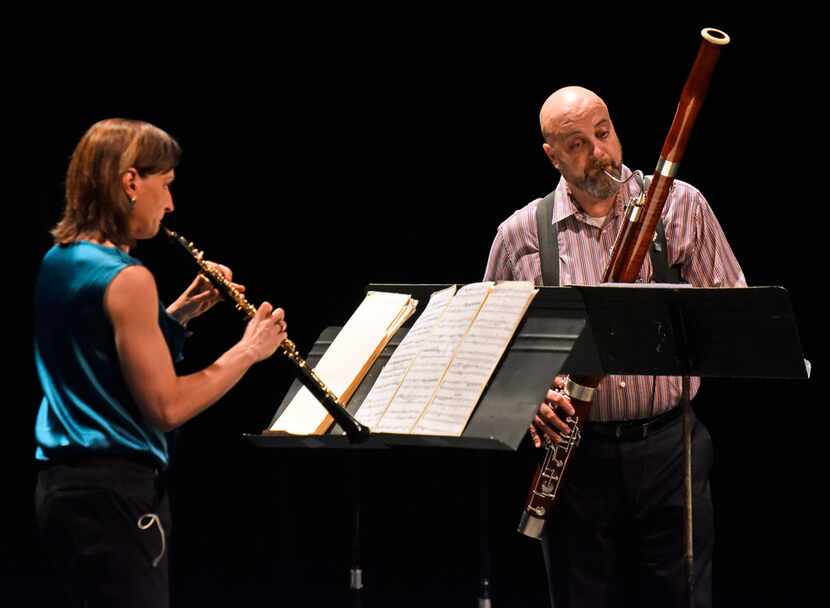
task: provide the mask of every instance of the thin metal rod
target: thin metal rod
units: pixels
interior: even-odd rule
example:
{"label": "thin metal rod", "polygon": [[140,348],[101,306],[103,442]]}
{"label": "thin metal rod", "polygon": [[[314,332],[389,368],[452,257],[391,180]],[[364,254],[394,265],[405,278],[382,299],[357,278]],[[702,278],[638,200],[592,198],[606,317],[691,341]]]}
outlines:
{"label": "thin metal rod", "polygon": [[683,435],[684,455],[684,499],[685,515],[684,538],[687,581],[688,601],[690,608],[694,608],[694,563],[693,540],[693,513],[691,433],[692,415],[689,396],[690,388],[689,376],[683,375],[682,380]]}

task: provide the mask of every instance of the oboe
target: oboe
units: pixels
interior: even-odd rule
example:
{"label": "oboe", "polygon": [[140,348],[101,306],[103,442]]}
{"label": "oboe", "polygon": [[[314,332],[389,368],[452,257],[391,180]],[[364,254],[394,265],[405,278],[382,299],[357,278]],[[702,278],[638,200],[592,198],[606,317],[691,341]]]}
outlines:
{"label": "oboe", "polygon": [[[686,147],[691,131],[701,107],[722,46],[729,43],[729,36],[720,30],[705,27],[701,32],[702,40],[694,63],[683,89],[671,127],[646,194],[633,201],[626,209],[625,216],[615,240],[610,260],[603,276],[603,282],[634,283],[637,279]],[[545,436],[545,455],[534,475],[527,502],[518,527],[518,532],[533,538],[540,538],[547,519],[559,495],[559,489],[581,437],[583,428],[589,414],[595,390],[604,377],[568,376],[562,391],[571,401],[575,414],[565,420],[572,430],[563,443],[557,445]]]}
{"label": "oboe", "polygon": [[[345,432],[352,442],[364,441],[369,436],[369,428],[354,419],[339,402],[337,397],[326,385],[300,355],[292,341],[286,338],[280,345],[279,349],[291,362],[294,366],[296,376],[324,407]],[[257,310],[226,278],[222,273],[215,270],[204,260],[204,252],[197,249],[193,243],[163,225],[162,228],[170,238],[181,245],[194,259],[203,275],[223,294],[234,303],[235,308],[249,319],[255,315]]]}

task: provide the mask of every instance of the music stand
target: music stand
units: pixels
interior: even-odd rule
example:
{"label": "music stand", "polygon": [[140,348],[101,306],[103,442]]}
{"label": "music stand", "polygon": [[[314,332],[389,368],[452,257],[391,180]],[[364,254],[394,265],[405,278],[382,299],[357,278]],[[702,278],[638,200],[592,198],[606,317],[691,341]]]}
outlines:
{"label": "music stand", "polygon": [[[692,509],[689,377],[807,379],[808,374],[788,293],[783,287],[717,288],[696,288],[676,285],[606,284],[599,286],[577,286],[585,304],[589,325],[575,351],[585,348],[597,357],[605,374],[682,376],[682,392],[685,480],[685,518],[684,537],[688,600],[693,605],[694,589]],[[581,360],[565,362],[564,372],[590,374],[589,369],[581,369]]]}
{"label": "music stand", "polygon": [[[268,434],[246,434],[244,439],[257,449],[324,449],[347,450],[355,456],[351,460],[353,526],[359,526],[360,516],[359,479],[360,455],[371,451],[401,448],[453,448],[478,451],[481,455],[493,451],[516,451],[522,442],[539,403],[544,396],[552,377],[570,355],[585,326],[584,307],[579,292],[565,288],[543,289],[532,302],[486,387],[472,416],[460,437],[372,433],[362,443],[351,443],[336,425],[326,434],[318,436],[295,436]],[[384,366],[415,320],[426,307],[430,294],[449,286],[442,284],[369,284],[365,290],[408,293],[419,302],[416,313],[392,339],[369,370],[347,405],[347,409],[353,416],[365,398]],[[353,531],[352,546],[351,591],[357,605],[363,584],[359,553],[359,531]],[[341,328],[328,326],[321,334],[307,357],[309,364],[315,366]],[[486,536],[481,534],[481,598],[489,594],[488,554]],[[295,381],[281,402],[269,426],[277,419],[303,385]],[[598,359],[588,351],[584,365],[593,365],[596,373],[601,372]],[[485,525],[487,513],[482,513],[481,526]],[[481,490],[482,498],[488,494],[487,486]],[[482,473],[481,478],[485,485],[488,477]]]}

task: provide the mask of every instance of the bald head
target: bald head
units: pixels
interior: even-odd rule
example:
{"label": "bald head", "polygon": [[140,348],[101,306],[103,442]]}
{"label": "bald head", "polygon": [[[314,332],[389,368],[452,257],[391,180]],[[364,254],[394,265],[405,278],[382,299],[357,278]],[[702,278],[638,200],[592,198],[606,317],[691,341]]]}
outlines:
{"label": "bald head", "polygon": [[611,121],[607,106],[599,96],[587,89],[576,86],[569,86],[558,90],[548,97],[540,110],[540,124],[545,141],[541,147],[553,166],[560,172],[581,205],[590,212],[592,205],[599,205],[604,211],[611,204],[619,186],[603,172],[612,169],[619,175],[622,168],[622,148]]}
{"label": "bald head", "polygon": [[559,135],[566,132],[572,124],[582,119],[590,113],[599,110],[607,116],[608,112],[607,106],[601,98],[590,90],[577,86],[567,86],[559,89],[549,96],[544,103],[540,112],[540,124],[544,140],[550,143]]}

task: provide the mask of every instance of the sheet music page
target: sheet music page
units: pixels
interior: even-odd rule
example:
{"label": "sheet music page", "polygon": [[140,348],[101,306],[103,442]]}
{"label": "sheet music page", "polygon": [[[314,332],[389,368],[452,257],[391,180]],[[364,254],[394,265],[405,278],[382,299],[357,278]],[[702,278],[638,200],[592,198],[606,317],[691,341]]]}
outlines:
{"label": "sheet music page", "polygon": [[456,290],[456,285],[432,293],[425,309],[398,346],[383,369],[355,415],[358,421],[372,429],[377,425],[395,395],[412,363],[428,340],[438,320],[445,312]]}
{"label": "sheet music page", "polygon": [[[390,331],[396,331],[405,319],[405,311],[414,312],[410,294],[379,292],[369,292],[321,358],[314,371],[322,380],[340,399],[341,404],[345,404],[353,391],[353,387],[374,359],[391,336]],[[294,434],[318,434],[324,432],[320,428],[329,416],[327,411],[304,386],[295,396],[269,430],[286,432]]]}
{"label": "sheet music page", "polygon": [[532,282],[511,281],[498,283],[489,296],[457,351],[441,384],[431,402],[417,422],[412,432],[418,434],[460,436],[481,396],[484,389],[532,300],[538,292]]}
{"label": "sheet music page", "polygon": [[467,285],[459,289],[436,324],[429,340],[422,348],[377,426],[376,431],[391,433],[409,433],[424,409],[429,403],[448,367],[457,348],[492,289],[493,282],[481,282]]}

